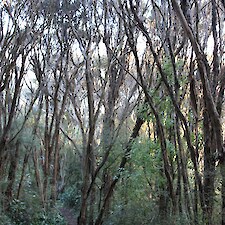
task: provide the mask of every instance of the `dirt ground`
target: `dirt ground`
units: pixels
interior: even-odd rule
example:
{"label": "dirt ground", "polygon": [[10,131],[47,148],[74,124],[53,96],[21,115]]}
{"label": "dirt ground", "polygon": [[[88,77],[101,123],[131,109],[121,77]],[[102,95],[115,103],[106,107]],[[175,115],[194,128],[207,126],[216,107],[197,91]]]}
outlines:
{"label": "dirt ground", "polygon": [[60,208],[59,210],[61,214],[65,219],[65,220],[67,223],[67,225],[77,225],[77,219],[74,215],[73,210],[68,208],[62,207],[64,208]]}

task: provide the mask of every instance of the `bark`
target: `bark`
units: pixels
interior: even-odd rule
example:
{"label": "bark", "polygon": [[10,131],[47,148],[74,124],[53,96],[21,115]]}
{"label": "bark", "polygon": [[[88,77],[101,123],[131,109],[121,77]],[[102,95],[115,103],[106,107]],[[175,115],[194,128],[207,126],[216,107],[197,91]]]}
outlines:
{"label": "bark", "polygon": [[[158,206],[159,214],[159,219],[160,223],[164,224],[168,221],[169,215],[169,200],[168,191],[165,185],[164,187],[160,187],[159,194]],[[162,178],[164,175],[164,171],[161,171]]]}
{"label": "bark", "polygon": [[[222,211],[221,209],[222,219],[221,224],[224,225],[225,225],[225,167],[224,163],[221,163],[220,167],[220,171],[222,178],[222,186],[221,190],[222,206]],[[225,150],[225,145],[224,147],[224,152]]]}
{"label": "bark", "polygon": [[[176,115],[176,120],[175,124],[176,128],[176,135],[178,147],[180,163],[179,165],[180,167],[183,184],[183,188],[184,192],[183,194],[184,196],[185,208],[184,212],[186,212],[187,211],[191,219],[192,217],[191,206],[191,202],[189,193],[190,193],[188,176],[187,167],[186,157],[185,154],[183,145],[181,141],[180,123],[180,122],[177,116]],[[197,190],[196,191],[197,193]]]}
{"label": "bark", "polygon": [[20,194],[22,190],[23,180],[24,182],[25,173],[28,162],[28,161],[30,154],[28,153],[26,153],[24,157],[22,169],[21,175],[18,188],[16,198],[19,199],[20,199]]}
{"label": "bark", "polygon": [[[217,148],[220,157],[221,171],[223,171],[225,154],[223,147],[222,128],[221,126],[219,113],[218,113],[215,100],[213,96],[217,77],[218,73],[218,61],[217,54],[218,50],[217,39],[214,47],[214,58],[213,62],[214,66],[214,76],[213,81],[210,85],[210,68],[206,58],[193,34],[193,33],[186,20],[176,0],[172,0],[173,5],[174,9],[177,14],[180,21],[187,35],[190,40],[196,55],[201,81],[202,82],[203,96],[205,107],[204,121],[205,131],[205,147],[204,151],[205,161],[205,171],[204,188],[204,192],[206,200],[204,205],[202,205],[202,209],[206,217],[204,222],[207,224],[212,224],[213,197],[214,195],[214,174],[215,162],[213,154]],[[215,21],[213,21],[213,26],[215,29],[215,24],[216,20],[215,15],[215,8],[212,7],[213,11],[213,16]],[[214,28],[213,35],[216,39],[216,32]],[[222,213],[222,224],[224,220],[225,222],[225,218]],[[222,188],[222,199],[224,195]],[[211,4],[216,4],[213,0]],[[211,132],[211,137],[207,137]],[[222,210],[223,212],[223,204],[222,206]],[[210,125],[212,127],[207,127]],[[225,201],[224,199],[221,201]],[[223,174],[223,172],[220,173]]]}
{"label": "bark", "polygon": [[[124,81],[124,75],[125,77],[124,69],[116,62],[111,62],[113,57],[113,53],[110,49],[111,42],[111,38],[108,32],[107,24],[105,24],[104,42],[106,46],[107,50],[107,56],[109,68],[109,84],[107,95],[107,100],[105,104],[105,112],[103,121],[102,138],[102,145],[105,157],[104,161],[106,162],[113,146],[113,144],[115,133],[115,122],[116,112],[115,108],[116,106],[116,102],[119,97],[119,92],[122,85]],[[108,192],[108,189],[112,180],[112,176],[109,170],[107,169],[103,171],[103,198],[105,198]],[[109,215],[110,203],[110,199],[106,205],[105,213]],[[109,17],[108,16],[108,8],[106,0],[105,3],[105,18]],[[123,55],[120,60],[123,65],[125,64],[126,56],[127,55]],[[120,53],[122,56],[124,50]]]}
{"label": "bark", "polygon": [[[33,152],[33,160],[35,173],[37,188],[38,186],[40,196],[41,202],[43,208],[46,209],[46,203],[44,189],[44,184],[42,184],[42,178],[41,178],[39,165],[38,156],[36,149]],[[45,183],[45,180],[44,181]]]}
{"label": "bark", "polygon": [[[55,132],[53,137],[54,145],[54,165],[52,183],[52,190],[53,204],[55,204],[57,197],[57,183],[60,167],[59,161],[60,153],[60,148],[59,144],[60,138],[60,125],[64,111],[65,111],[66,104],[66,100],[68,95],[69,87],[69,80],[67,80],[66,85],[65,91],[62,102],[60,111],[56,113]],[[56,102],[57,102],[57,95],[54,103],[56,108],[58,106]],[[60,83],[57,84],[60,85]],[[59,80],[58,82],[60,82]],[[58,110],[57,108],[56,110]]]}
{"label": "bark", "polygon": [[90,183],[90,178],[92,171],[91,172],[92,164],[92,158],[93,150],[95,127],[94,106],[94,101],[93,94],[94,92],[93,81],[91,77],[90,64],[91,60],[89,59],[90,55],[88,55],[86,59],[86,74],[85,72],[88,101],[89,122],[89,130],[88,135],[87,146],[85,150],[83,161],[83,180],[81,202],[81,206],[80,213],[78,219],[78,225],[85,225],[87,220],[87,212],[88,190]]}
{"label": "bark", "polygon": [[180,166],[181,168],[179,157],[177,152],[176,156],[177,170],[177,186],[176,191],[177,201],[178,209],[181,216],[182,214],[182,197],[181,190],[182,192],[181,187],[181,170]]}
{"label": "bark", "polygon": [[54,161],[53,166],[54,164],[52,179],[52,184],[51,182],[52,188],[51,192],[52,204],[54,205],[57,199],[57,183],[59,171],[59,153],[60,149],[58,148],[60,148],[59,143],[59,128],[58,126],[58,130],[55,131],[54,140],[55,144],[54,147],[54,154],[53,163]]}
{"label": "bark", "polygon": [[221,0],[221,2],[225,10],[225,0]]}
{"label": "bark", "polygon": [[[3,128],[2,133],[0,137],[0,163],[1,167],[6,167],[4,159],[7,154],[7,146],[12,139],[9,134],[14,119],[16,115],[16,112],[17,102],[20,96],[21,90],[22,80],[24,76],[24,71],[26,56],[24,55],[22,55],[21,69],[18,75],[18,71],[15,76],[15,84],[12,100],[12,101],[10,104],[6,99],[5,103],[9,108],[10,106],[9,112],[6,112],[5,116],[5,121],[7,121]],[[8,83],[7,88],[7,92],[10,90],[9,85]],[[0,175],[0,179],[1,181],[1,177]]]}
{"label": "bark", "polygon": [[207,112],[204,112],[204,123],[203,121],[204,127],[204,139],[205,144],[204,149],[204,187],[205,207],[205,223],[211,225],[209,224],[213,224],[212,218],[213,214],[213,209],[215,192],[215,188],[214,184],[215,178],[215,152],[216,148],[213,144],[214,140],[214,133],[209,116]]}
{"label": "bark", "polygon": [[[96,188],[94,185],[91,190],[90,196],[89,211],[89,225],[93,225],[94,223],[95,208],[96,198]],[[96,162],[94,154],[94,152],[92,152],[91,157],[91,162],[92,160],[91,167],[91,177],[95,176],[94,175],[94,173],[96,169],[95,166],[96,168]]]}
{"label": "bark", "polygon": [[44,142],[44,157],[43,172],[44,176],[43,187],[43,193],[45,201],[47,201],[48,195],[47,197],[48,181],[49,177],[50,159],[50,153],[51,151],[49,130],[49,105],[48,96],[45,96],[45,105],[46,109],[45,122]]}
{"label": "bark", "polygon": [[8,185],[5,193],[7,200],[7,205],[9,205],[12,199],[13,195],[13,187],[15,182],[16,176],[17,167],[18,163],[19,151],[20,146],[18,141],[16,144],[15,152],[11,155],[10,160],[10,164],[8,176]]}
{"label": "bark", "polygon": [[216,4],[217,4],[215,0],[212,0],[211,5],[212,3],[212,28],[214,44],[213,55],[213,70],[211,82],[211,88],[214,101],[216,98],[217,92],[216,94],[216,89],[219,82],[219,71],[220,65],[219,60],[219,46],[218,39],[219,41],[217,30],[218,20],[217,15],[217,11]]}

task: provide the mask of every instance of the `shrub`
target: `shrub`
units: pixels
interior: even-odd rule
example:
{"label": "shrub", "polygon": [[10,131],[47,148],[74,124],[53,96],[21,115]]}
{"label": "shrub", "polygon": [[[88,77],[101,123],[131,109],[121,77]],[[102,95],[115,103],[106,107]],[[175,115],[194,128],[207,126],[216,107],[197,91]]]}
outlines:
{"label": "shrub", "polygon": [[79,206],[80,205],[80,201],[81,197],[80,193],[77,189],[77,188],[72,187],[68,187],[62,195],[61,198],[62,202],[63,201],[65,205],[71,208],[74,208]]}
{"label": "shrub", "polygon": [[[10,225],[16,224],[17,225],[58,225],[58,224],[62,225],[66,224],[63,217],[60,214],[58,210],[54,209],[50,209],[47,211],[44,210],[39,208],[34,205],[30,205],[25,202],[17,200],[13,200],[10,206],[8,217],[6,214],[4,220],[5,221],[8,221],[5,219],[8,219]],[[8,224],[5,222],[4,223],[0,223],[1,224]]]}

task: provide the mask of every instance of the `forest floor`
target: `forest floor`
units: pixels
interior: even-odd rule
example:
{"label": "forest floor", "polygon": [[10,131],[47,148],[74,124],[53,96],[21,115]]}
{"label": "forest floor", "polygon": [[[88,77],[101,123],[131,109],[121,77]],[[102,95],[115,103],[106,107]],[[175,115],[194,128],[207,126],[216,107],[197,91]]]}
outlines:
{"label": "forest floor", "polygon": [[68,225],[77,225],[77,219],[74,214],[72,209],[66,208],[67,207],[63,207],[59,209],[59,210],[61,214],[64,218],[67,224]]}

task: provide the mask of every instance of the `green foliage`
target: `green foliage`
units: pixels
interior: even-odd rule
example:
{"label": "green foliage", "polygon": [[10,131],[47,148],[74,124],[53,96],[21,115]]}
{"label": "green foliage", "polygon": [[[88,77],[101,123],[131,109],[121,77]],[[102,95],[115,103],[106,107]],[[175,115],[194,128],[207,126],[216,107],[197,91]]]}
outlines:
{"label": "green foliage", "polygon": [[148,104],[149,103],[144,103],[140,105],[139,106],[137,109],[137,116],[145,120],[146,121],[150,121],[150,117],[149,112],[150,114],[150,108]]}
{"label": "green foliage", "polygon": [[[174,118],[170,115],[173,115],[173,111],[172,102],[169,96],[165,95],[160,97],[161,93],[160,95],[157,91],[156,93],[153,93],[154,103],[157,108],[157,109],[161,122],[167,130],[168,129],[173,128],[174,124]],[[143,119],[148,122],[155,122],[155,118],[151,111],[150,107],[148,103],[142,103],[137,109],[137,116]]]}
{"label": "green foliage", "polygon": [[[160,144],[159,142],[148,138],[140,137],[133,142],[129,163],[124,171],[123,171],[120,183],[114,195],[115,199],[115,204],[113,205],[111,213],[107,220],[104,224],[122,225],[139,224],[148,225],[173,224],[188,224],[186,218],[176,218],[171,215],[166,222],[164,221],[160,221],[158,209],[159,196],[168,194],[166,191],[166,181],[164,173],[162,156]],[[167,140],[167,146],[168,154],[172,159],[175,155],[175,149],[173,144]]]}
{"label": "green foliage", "polygon": [[57,210],[51,210],[47,212],[43,211],[39,212],[39,213],[35,219],[34,217],[34,222],[32,222],[32,225],[58,225],[58,224],[62,225],[66,225],[66,223],[64,219]]}
{"label": "green foliage", "polygon": [[10,207],[10,215],[12,216],[12,220],[17,224],[28,224],[32,219],[31,213],[27,212],[27,207],[25,203],[25,202],[20,201],[15,199],[15,200],[12,201]]}
{"label": "green foliage", "polygon": [[11,204],[9,209],[9,213],[5,216],[5,218],[9,218],[9,216],[11,220],[11,224],[22,225],[55,225],[59,224],[62,225],[66,224],[63,218],[58,211],[54,209],[50,209],[46,210],[42,209],[36,205],[29,206],[27,203],[19,200],[14,199]]}
{"label": "green foliage", "polygon": [[82,185],[80,169],[80,162],[76,155],[71,151],[68,151],[67,156],[67,161],[68,159],[67,165],[65,171],[66,175],[65,180],[66,185],[64,191],[60,196],[61,201],[67,206],[72,208],[77,207],[77,209],[80,205],[81,193],[81,185]]}
{"label": "green foliage", "polygon": [[163,64],[163,69],[167,76],[167,79],[170,81],[168,82],[173,82],[173,66],[170,58],[165,58]]}
{"label": "green foliage", "polygon": [[2,212],[0,212],[0,224],[4,225],[2,224],[7,225],[14,225],[15,224],[8,215]]}
{"label": "green foliage", "polygon": [[[177,215],[172,215],[172,214],[165,220],[161,221],[159,217],[157,206],[154,202],[155,201],[145,201],[144,199],[137,202],[138,201],[132,201],[127,204],[123,204],[117,205],[116,206],[107,219],[103,224],[106,225],[129,225],[133,224],[148,225],[182,225],[186,224],[189,225],[190,223],[186,215],[185,214]],[[199,223],[199,225],[204,225],[200,223]]]}
{"label": "green foliage", "polygon": [[80,204],[81,194],[79,189],[77,189],[77,187],[72,186],[67,188],[66,188],[65,192],[61,195],[61,199],[65,205],[72,208],[73,207],[78,207]]}
{"label": "green foliage", "polygon": [[129,204],[123,204],[117,205],[111,213],[108,218],[105,222],[104,225],[130,225],[132,224],[147,225],[155,224],[151,222],[154,217],[156,216],[157,212],[157,210],[155,210],[155,205],[149,202],[145,202],[144,200],[141,201],[129,202]]}
{"label": "green foliage", "polygon": [[164,183],[164,179],[161,175],[161,171],[163,168],[161,152],[160,144],[157,142],[153,141],[149,139],[139,137],[134,143],[133,143],[131,155],[131,160],[135,169],[132,175],[136,176],[134,177],[140,176],[145,177],[147,176],[150,180],[154,181],[155,177],[157,177],[158,184],[163,183]]}
{"label": "green foliage", "polygon": [[[171,59],[172,58],[165,58],[163,62],[163,69],[167,76],[167,78],[170,84],[174,84],[174,76],[173,65]],[[178,59],[175,63],[176,70],[181,72],[182,75],[182,71],[179,71],[183,69],[184,62],[182,61],[184,60]],[[179,76],[179,81],[177,81],[181,84],[179,85],[183,85],[186,81],[186,76]]]}
{"label": "green foliage", "polygon": [[[108,219],[105,224],[116,224],[120,225],[139,224],[154,224],[149,222],[157,215],[157,210],[156,203],[158,192],[161,186],[164,186],[165,180],[161,173],[162,165],[161,152],[159,143],[151,141],[152,140],[142,138],[138,138],[133,144],[131,153],[130,158],[130,162],[126,169],[122,173],[121,185],[117,187],[117,191],[115,194],[116,202],[110,215]],[[156,193],[153,195],[150,193]]]}

